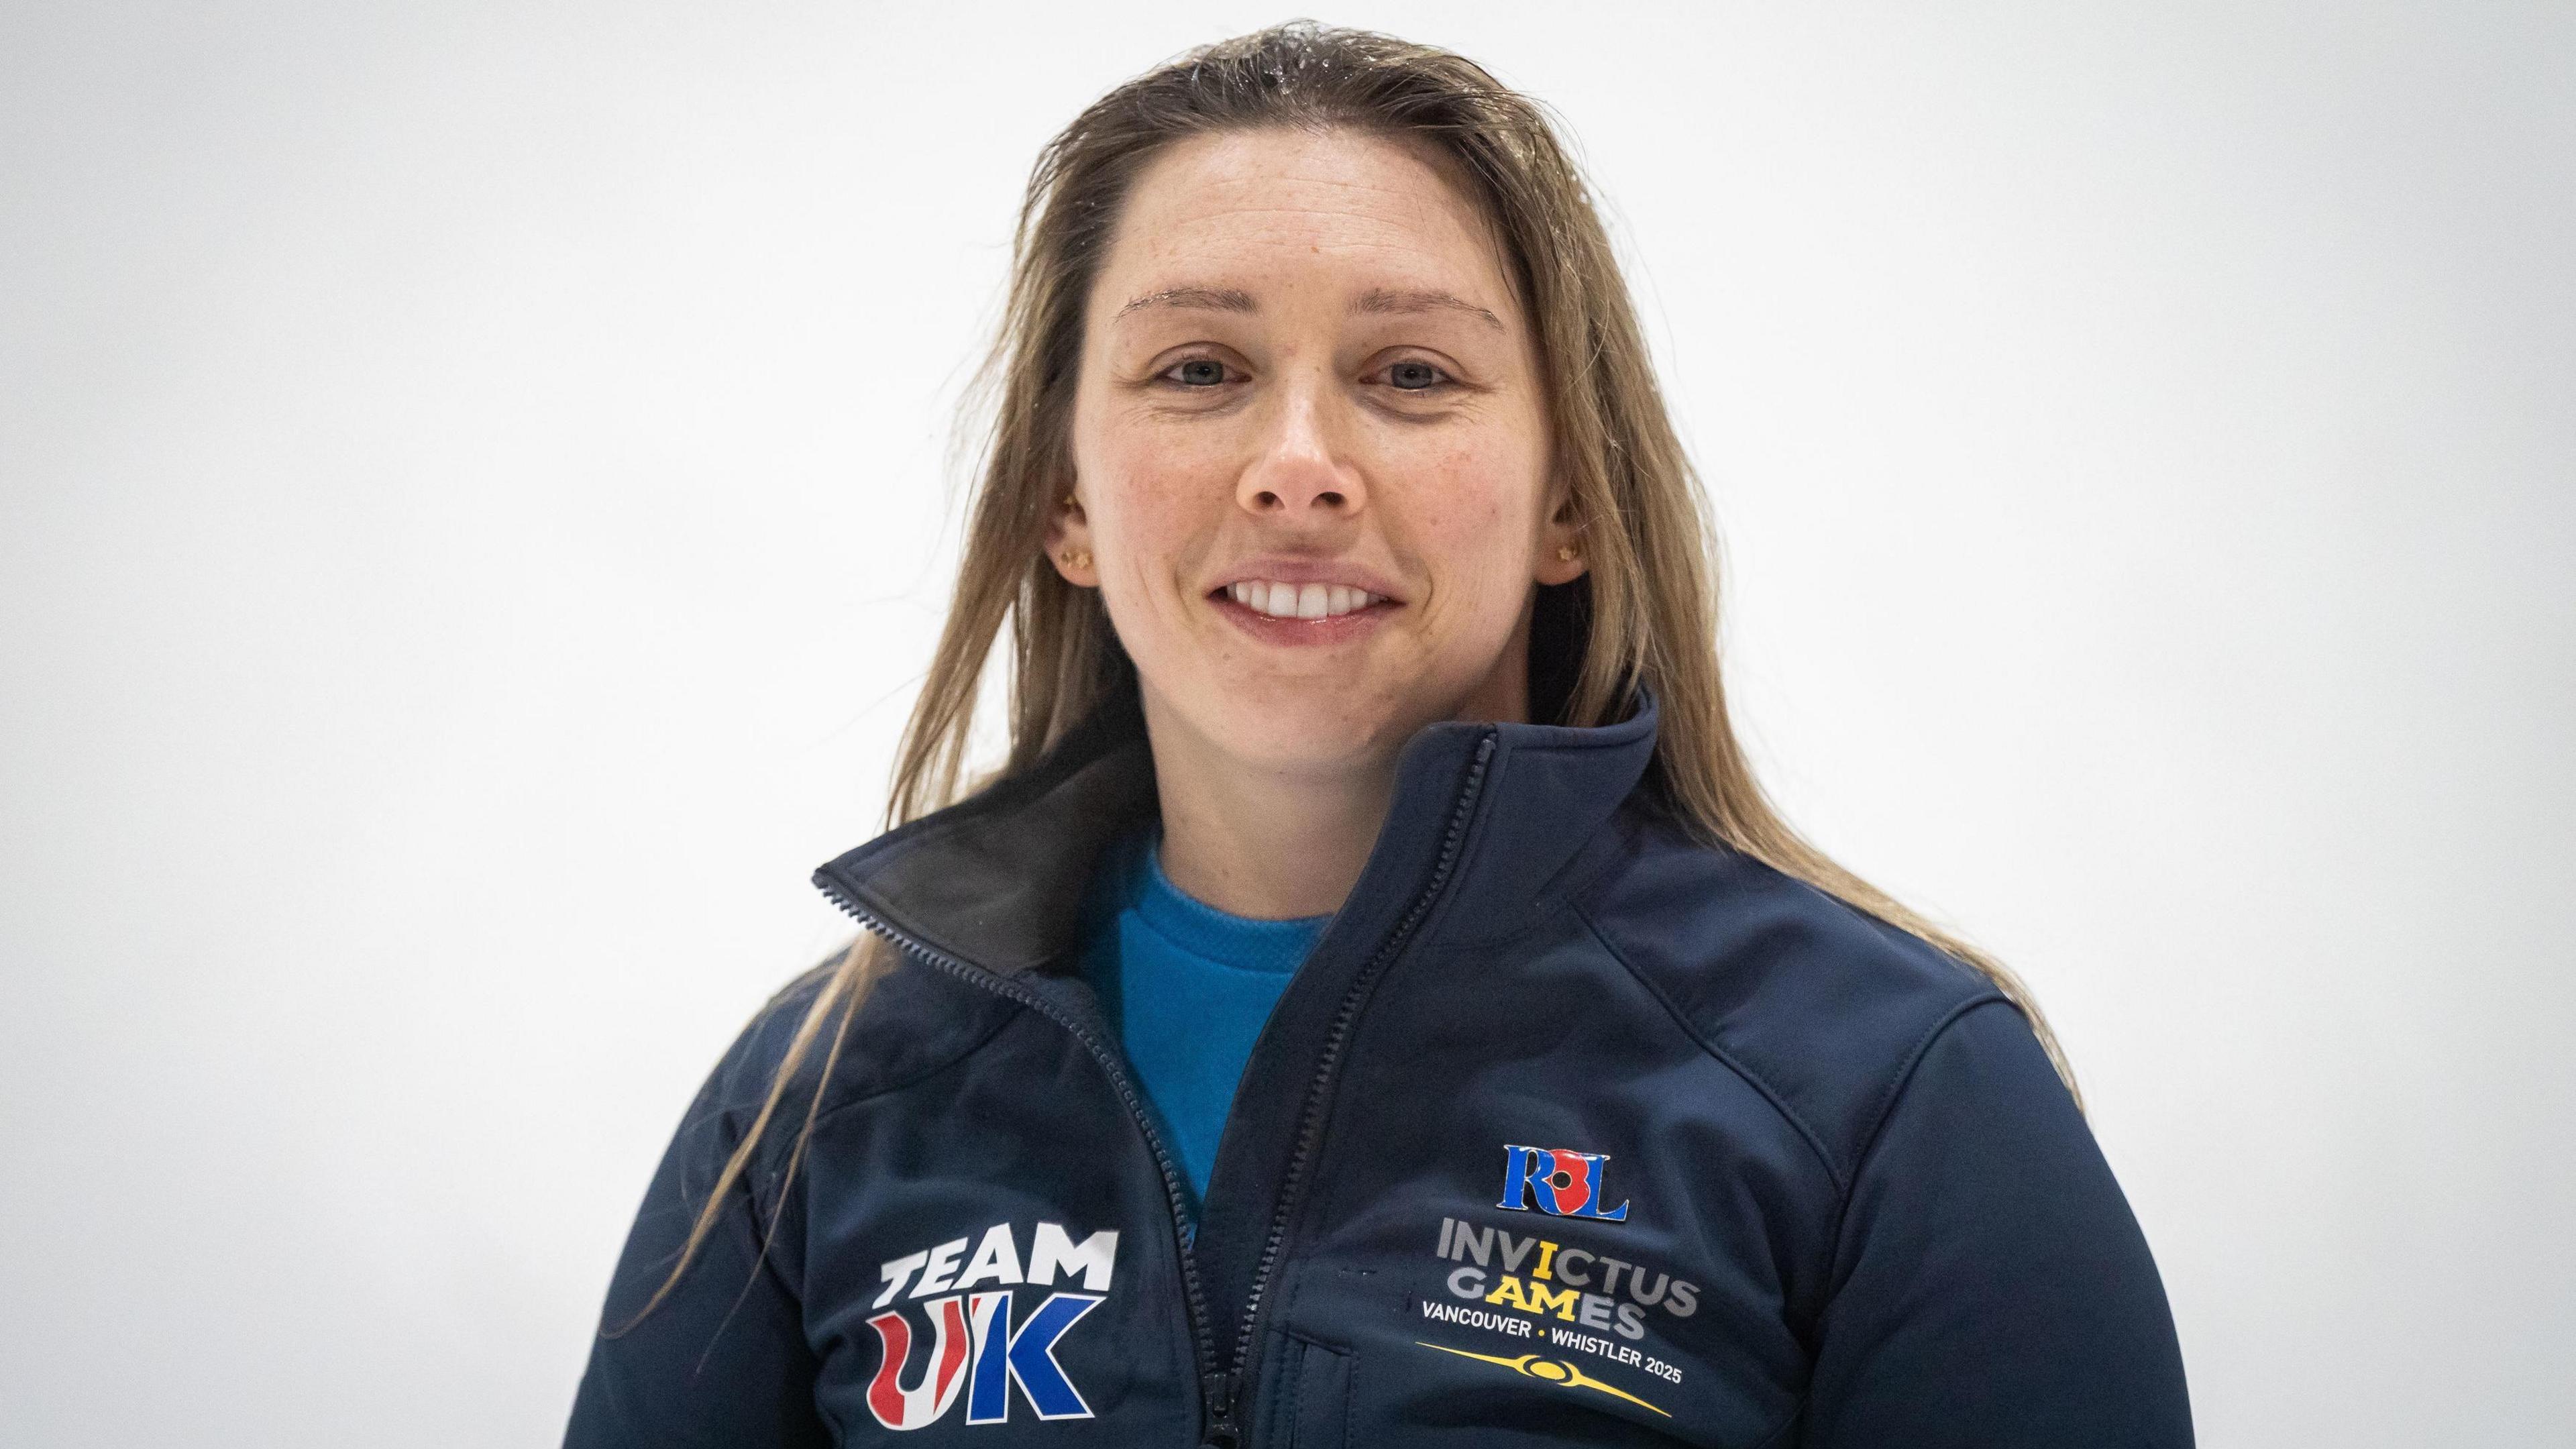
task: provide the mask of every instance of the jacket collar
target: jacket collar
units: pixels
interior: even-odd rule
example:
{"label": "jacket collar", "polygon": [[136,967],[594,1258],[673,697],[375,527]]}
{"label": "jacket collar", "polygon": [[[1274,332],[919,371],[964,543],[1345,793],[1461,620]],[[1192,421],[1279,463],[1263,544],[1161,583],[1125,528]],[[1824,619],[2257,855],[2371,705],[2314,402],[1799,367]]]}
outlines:
{"label": "jacket collar", "polygon": [[[1156,791],[1140,706],[1132,684],[1119,690],[1034,766],[842,855],[815,871],[814,883],[838,903],[933,951],[1007,976],[1070,961],[1092,869],[1113,840],[1156,814]],[[1636,790],[1654,751],[1656,702],[1643,691],[1627,720],[1597,728],[1442,721],[1418,731],[1401,752],[1393,802],[1367,864],[1329,933],[1340,940],[1389,932],[1445,864],[1451,873],[1443,919],[1474,923],[1477,936],[1502,934],[1531,914],[1546,885]]]}

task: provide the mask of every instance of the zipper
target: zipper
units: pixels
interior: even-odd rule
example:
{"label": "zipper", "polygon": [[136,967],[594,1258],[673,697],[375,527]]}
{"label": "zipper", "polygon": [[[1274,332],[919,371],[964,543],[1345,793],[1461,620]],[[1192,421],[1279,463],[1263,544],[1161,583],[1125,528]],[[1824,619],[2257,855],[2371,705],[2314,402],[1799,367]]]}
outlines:
{"label": "zipper", "polygon": [[[1152,1153],[1163,1178],[1182,1277],[1195,1358],[1204,1396],[1224,1390],[1222,1402],[1231,1404],[1231,1388],[1216,1368],[1215,1341],[1197,1268],[1180,1174],[1116,1053],[1082,1021],[1044,997],[999,974],[942,951],[904,933],[862,905],[826,878],[816,882],[826,895],[864,927],[938,969],[1041,1013],[1064,1028],[1088,1049],[1109,1078]],[[1212,1436],[1208,1442],[1232,1449],[1240,1438],[1218,1439]],[[1225,1432],[1234,1433],[1229,1420]]]}
{"label": "zipper", "polygon": [[1237,1419],[1238,1401],[1258,1338],[1267,1287],[1284,1245],[1321,1132],[1335,1077],[1362,1001],[1435,903],[1450,878],[1498,739],[1490,728],[1482,736],[1461,786],[1429,881],[1342,997],[1300,1110],[1294,1148],[1246,1300],[1245,1312],[1229,1364],[1220,1370],[1179,1172],[1116,1052],[1083,1021],[1014,981],[907,936],[824,878],[816,882],[826,895],[866,928],[946,973],[1035,1010],[1063,1027],[1089,1050],[1114,1086],[1133,1123],[1152,1152],[1166,1187],[1202,1394],[1204,1449],[1240,1449],[1247,1436]]}
{"label": "zipper", "polygon": [[1300,1112],[1294,1148],[1246,1300],[1244,1316],[1225,1383],[1227,1394],[1211,1411],[1211,1421],[1232,1424],[1235,1392],[1239,1392],[1255,1351],[1269,1284],[1305,1185],[1306,1171],[1318,1144],[1338,1067],[1361,1004],[1379,976],[1389,967],[1448,883],[1497,741],[1497,732],[1485,730],[1457,797],[1433,872],[1414,902],[1345,993],[1339,1005]]}

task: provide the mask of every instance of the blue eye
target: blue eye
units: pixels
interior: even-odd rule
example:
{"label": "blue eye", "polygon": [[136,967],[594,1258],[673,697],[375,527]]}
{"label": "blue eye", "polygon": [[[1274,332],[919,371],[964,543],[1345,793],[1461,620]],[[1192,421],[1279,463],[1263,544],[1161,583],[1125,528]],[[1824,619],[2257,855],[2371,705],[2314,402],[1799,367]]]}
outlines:
{"label": "blue eye", "polygon": [[1225,369],[1222,363],[1212,359],[1192,359],[1179,363],[1165,374],[1186,387],[1210,387],[1222,384],[1225,379]]}
{"label": "blue eye", "polygon": [[1423,361],[1400,361],[1388,368],[1389,383],[1400,390],[1417,391],[1435,387],[1446,378],[1439,368]]}

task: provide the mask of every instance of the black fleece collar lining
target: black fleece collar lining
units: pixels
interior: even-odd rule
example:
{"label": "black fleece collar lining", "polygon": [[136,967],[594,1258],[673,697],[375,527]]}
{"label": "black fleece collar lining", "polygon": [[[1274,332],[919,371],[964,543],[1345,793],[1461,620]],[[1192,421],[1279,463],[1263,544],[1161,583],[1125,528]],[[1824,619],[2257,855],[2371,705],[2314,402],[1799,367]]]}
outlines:
{"label": "black fleece collar lining", "polygon": [[[1117,691],[1034,766],[838,857],[815,872],[816,885],[937,951],[1009,976],[1070,960],[1083,897],[1097,860],[1119,835],[1156,815],[1157,795],[1140,702],[1132,682]],[[1643,694],[1628,720],[1598,728],[1448,722],[1426,727],[1404,746],[1393,804],[1355,894],[1380,888],[1383,869],[1418,854],[1413,838],[1445,828],[1445,813],[1430,806],[1450,795],[1462,763],[1490,731],[1496,738],[1467,863],[1451,912],[1495,921],[1499,912],[1526,913],[1541,887],[1633,791],[1652,754],[1658,711]]]}

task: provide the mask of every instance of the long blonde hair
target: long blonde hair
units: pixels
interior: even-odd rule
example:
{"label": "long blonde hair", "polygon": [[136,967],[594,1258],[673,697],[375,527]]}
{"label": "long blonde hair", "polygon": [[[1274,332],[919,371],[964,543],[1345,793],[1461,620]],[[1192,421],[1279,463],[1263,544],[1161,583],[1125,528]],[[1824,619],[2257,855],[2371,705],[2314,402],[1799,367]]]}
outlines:
{"label": "long blonde hair", "polygon": [[[1540,107],[1461,56],[1377,34],[1294,22],[1195,50],[1107,93],[1045,146],[1030,177],[1018,223],[1005,313],[979,389],[993,408],[959,576],[941,638],[899,747],[886,814],[889,826],[915,818],[959,796],[985,666],[1009,626],[1007,775],[1034,762],[1132,672],[1096,592],[1066,584],[1043,556],[1052,509],[1073,482],[1069,423],[1088,295],[1134,176],[1167,145],[1210,132],[1268,128],[1351,129],[1426,147],[1472,196],[1498,237],[1537,333],[1555,456],[1586,538],[1587,575],[1564,589],[1542,590],[1531,679],[1550,679],[1554,722],[1596,726],[1625,716],[1642,686],[1659,702],[1660,727],[1647,782],[1673,816],[1706,842],[1741,852],[1935,946],[1987,977],[2027,1018],[2071,1092],[2076,1086],[2058,1043],[2024,984],[2001,963],[1846,870],[1789,827],[1757,782],[1731,724],[1719,664],[1714,535],[1696,478],[1668,417],[1626,287],[1583,180]],[[828,972],[794,1032],[762,1108],[724,1168],[651,1312],[686,1270],[780,1110],[791,1078],[826,1038],[823,1080],[839,1057],[850,1017],[891,952],[865,935]],[[792,1178],[823,1089],[819,1080],[785,1172]]]}

